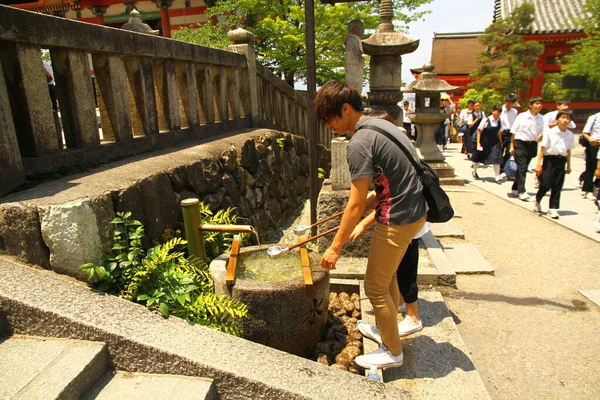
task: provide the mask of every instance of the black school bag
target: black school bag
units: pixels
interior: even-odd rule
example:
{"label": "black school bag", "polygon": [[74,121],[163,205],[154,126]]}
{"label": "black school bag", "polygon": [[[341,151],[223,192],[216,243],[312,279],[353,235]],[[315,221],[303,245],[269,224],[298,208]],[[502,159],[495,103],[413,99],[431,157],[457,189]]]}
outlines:
{"label": "black school bag", "polygon": [[416,161],[412,154],[406,149],[404,145],[392,135],[388,132],[376,126],[370,125],[360,126],[360,129],[369,129],[383,134],[400,148],[414,167],[422,183],[424,196],[429,207],[427,221],[433,223],[441,223],[449,221],[454,215],[454,211],[450,203],[448,196],[440,186],[438,177],[434,170],[426,163],[421,160]]}

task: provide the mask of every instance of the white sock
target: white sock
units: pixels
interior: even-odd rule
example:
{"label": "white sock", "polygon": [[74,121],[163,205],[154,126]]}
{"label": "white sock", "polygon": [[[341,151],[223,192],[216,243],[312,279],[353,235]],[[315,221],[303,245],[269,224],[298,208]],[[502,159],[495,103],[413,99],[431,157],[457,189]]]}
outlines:
{"label": "white sock", "polygon": [[500,165],[498,164],[493,164],[493,168],[497,179],[498,178],[500,177]]}

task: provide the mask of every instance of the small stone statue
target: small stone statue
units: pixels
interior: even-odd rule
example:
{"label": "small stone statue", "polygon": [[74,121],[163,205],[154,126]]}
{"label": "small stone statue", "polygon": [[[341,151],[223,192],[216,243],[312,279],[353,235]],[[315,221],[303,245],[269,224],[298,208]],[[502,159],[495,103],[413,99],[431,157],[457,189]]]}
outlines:
{"label": "small stone statue", "polygon": [[345,49],[345,78],[346,82],[353,84],[360,93],[362,93],[364,64],[362,41],[362,37],[364,33],[364,26],[361,20],[351,20],[348,25],[348,30],[349,32],[344,39]]}

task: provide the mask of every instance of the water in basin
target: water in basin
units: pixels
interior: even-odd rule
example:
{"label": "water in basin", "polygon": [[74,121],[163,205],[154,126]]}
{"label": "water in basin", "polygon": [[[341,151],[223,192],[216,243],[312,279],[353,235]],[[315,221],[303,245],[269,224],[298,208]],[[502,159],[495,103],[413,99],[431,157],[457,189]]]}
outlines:
{"label": "water in basin", "polygon": [[[270,258],[265,250],[261,251],[257,251],[240,254],[236,271],[236,279],[241,280],[250,280],[264,282],[281,282],[302,277],[302,268],[299,253],[294,251],[284,253],[279,257],[274,259]],[[309,257],[311,269],[318,268],[319,262],[319,255],[309,252]]]}

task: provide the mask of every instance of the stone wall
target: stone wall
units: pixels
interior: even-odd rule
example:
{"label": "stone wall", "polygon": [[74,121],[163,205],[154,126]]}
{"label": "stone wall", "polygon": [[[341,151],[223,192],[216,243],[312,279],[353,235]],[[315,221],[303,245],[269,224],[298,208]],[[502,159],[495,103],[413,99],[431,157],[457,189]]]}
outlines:
{"label": "stone wall", "polygon": [[[103,252],[109,250],[112,244],[110,222],[119,211],[132,211],[132,217],[144,223],[148,241],[160,237],[165,228],[182,228],[182,218],[180,201],[186,198],[199,198],[214,211],[234,206],[243,223],[254,226],[261,237],[272,222],[276,224],[293,213],[299,201],[309,198],[309,172],[308,141],[302,137],[282,132],[262,129],[241,134],[234,137],[153,156],[92,172],[81,177],[69,177],[2,198],[0,206],[0,251],[15,256],[20,260],[83,279],[79,265],[88,262],[101,262]],[[318,166],[328,171],[330,160],[329,150],[319,146]]]}

